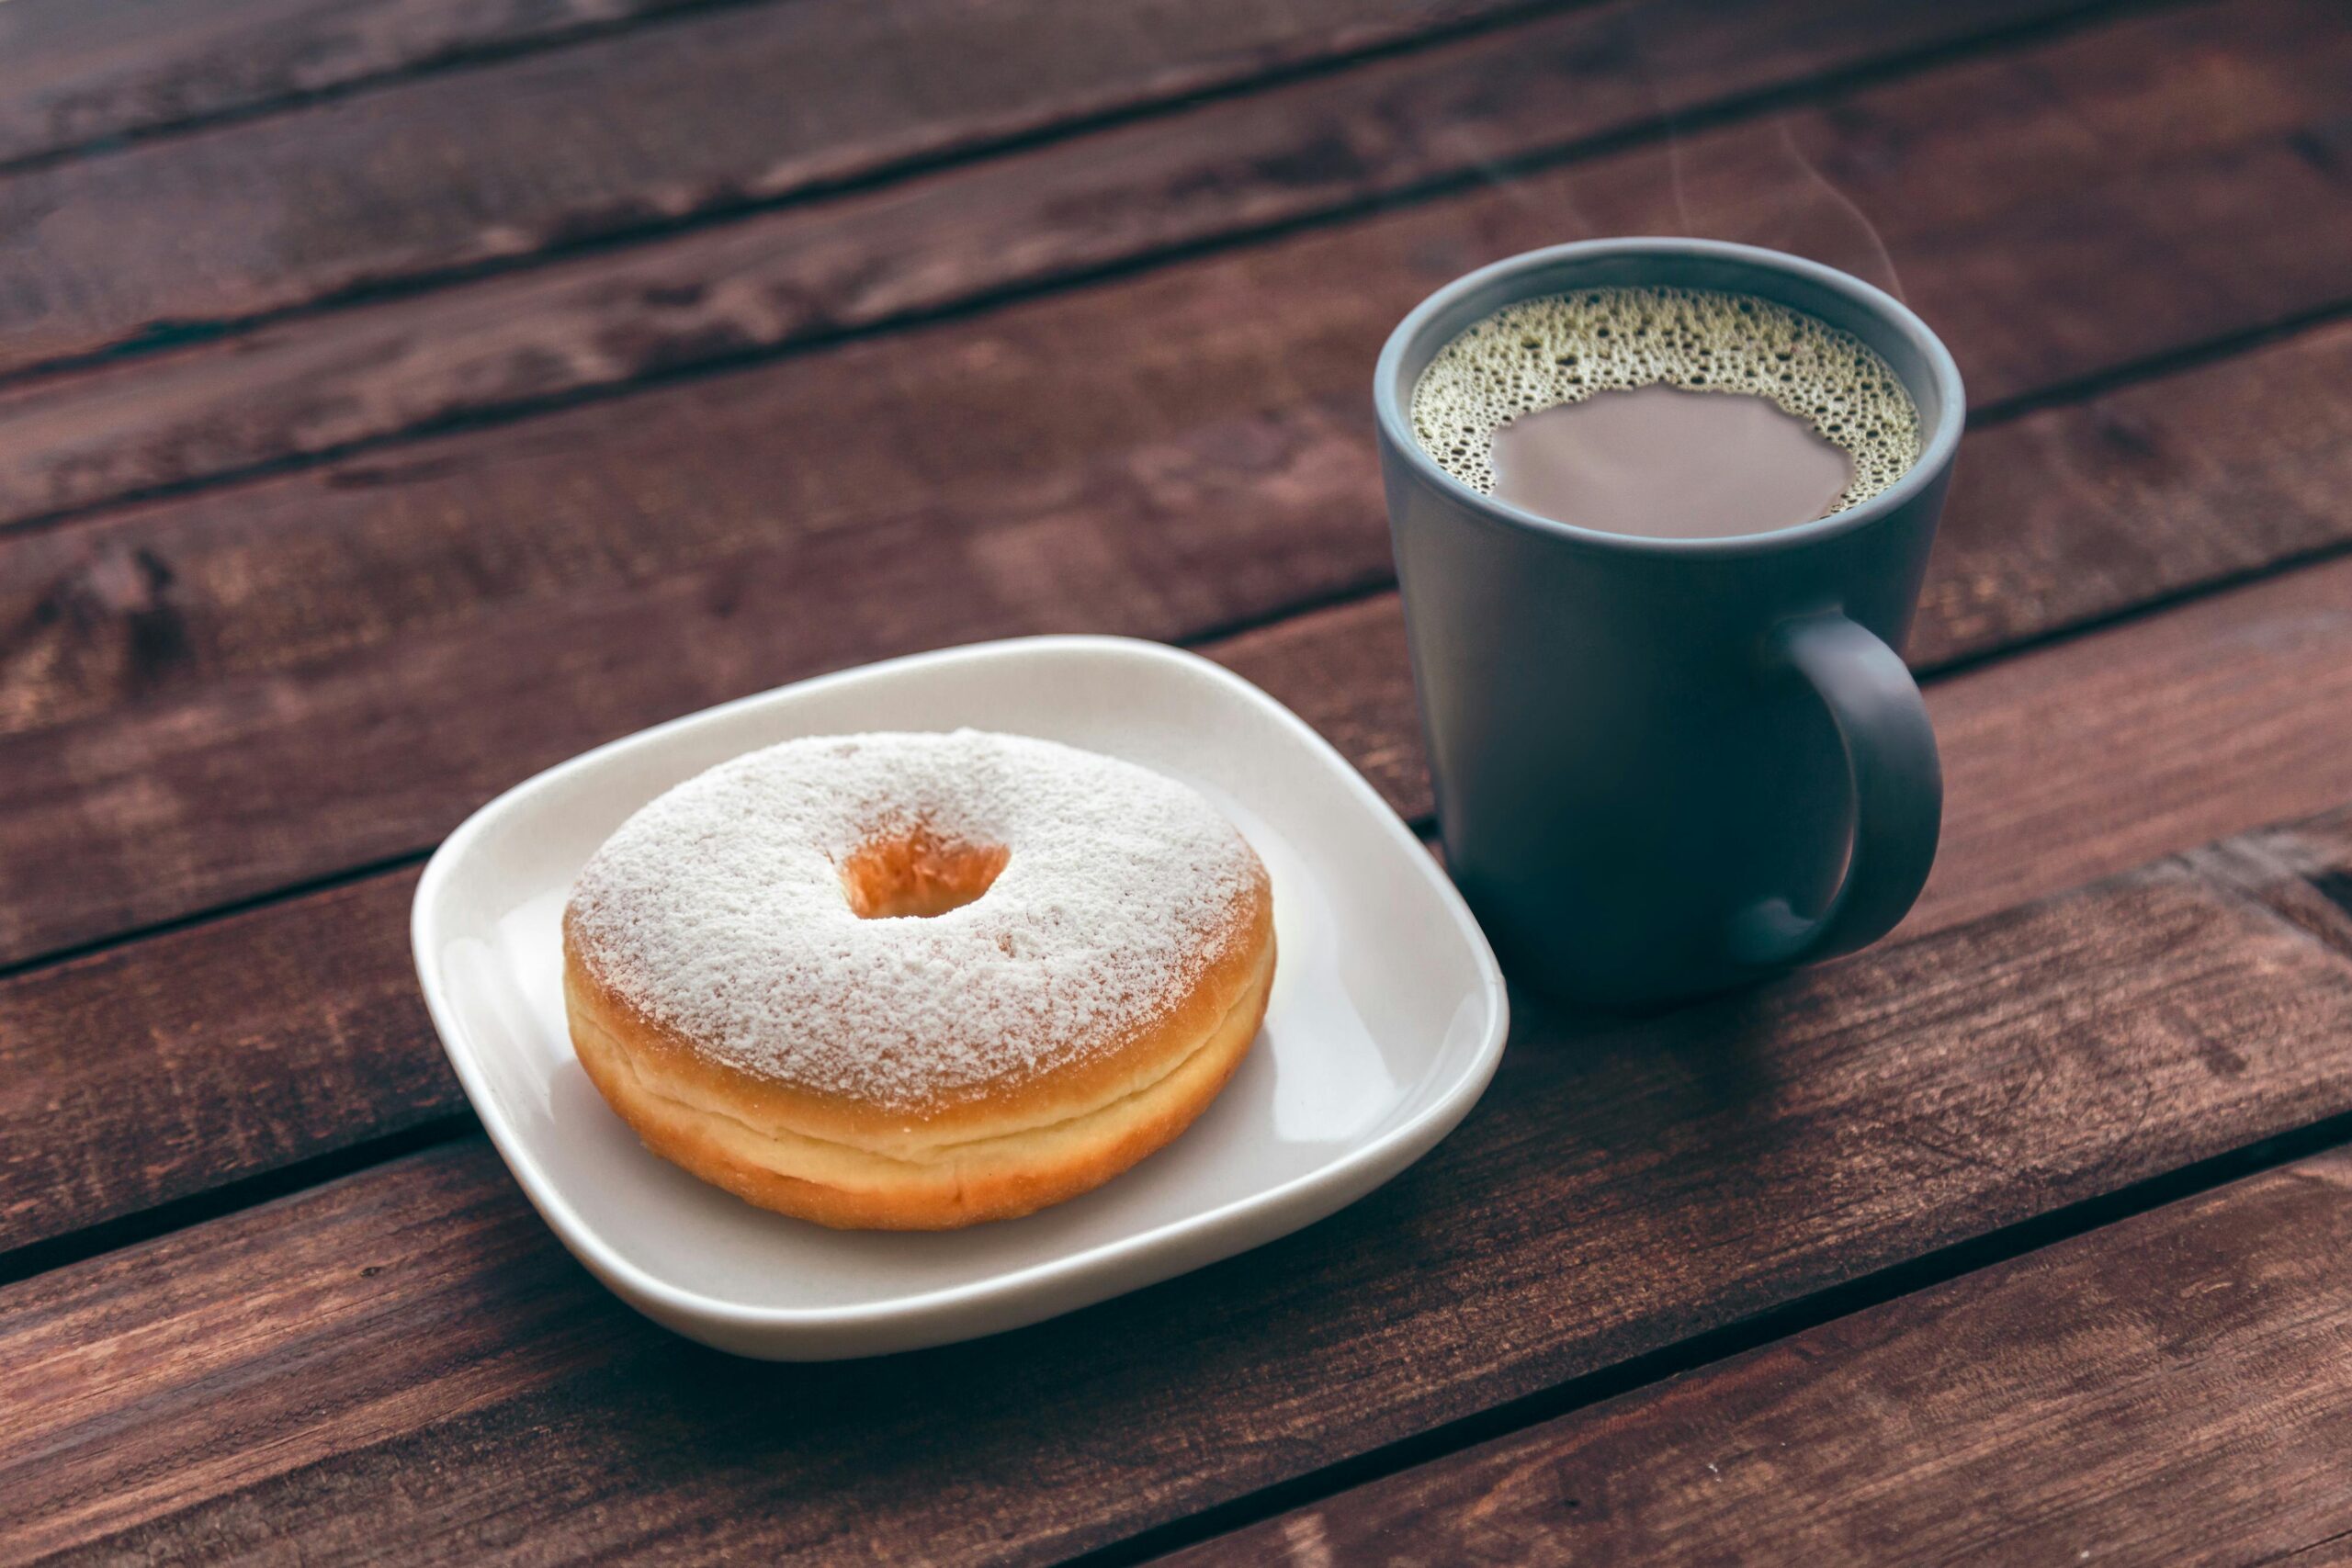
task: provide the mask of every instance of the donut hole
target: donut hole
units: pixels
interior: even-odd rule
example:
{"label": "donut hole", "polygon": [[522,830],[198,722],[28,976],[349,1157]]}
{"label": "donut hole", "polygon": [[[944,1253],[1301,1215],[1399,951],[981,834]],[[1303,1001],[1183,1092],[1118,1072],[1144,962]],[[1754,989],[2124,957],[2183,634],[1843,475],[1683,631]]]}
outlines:
{"label": "donut hole", "polygon": [[840,864],[844,894],[852,912],[862,919],[934,918],[970,904],[983,897],[1009,862],[1010,849],[1000,845],[976,844],[941,838],[920,827],[913,831],[877,839],[862,846]]}

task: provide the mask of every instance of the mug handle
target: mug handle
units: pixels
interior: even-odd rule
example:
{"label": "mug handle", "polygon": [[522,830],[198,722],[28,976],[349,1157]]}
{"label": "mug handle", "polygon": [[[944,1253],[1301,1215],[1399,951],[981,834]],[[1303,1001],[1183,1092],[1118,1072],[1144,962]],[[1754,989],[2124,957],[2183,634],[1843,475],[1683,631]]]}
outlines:
{"label": "mug handle", "polygon": [[1841,613],[1829,612],[1785,621],[1770,634],[1768,658],[1802,674],[1818,694],[1840,734],[1856,806],[1852,847],[1843,882],[1823,917],[1799,916],[1783,898],[1767,900],[1744,912],[1736,924],[1733,948],[1744,962],[1774,968],[1836,956],[1866,946],[1893,930],[1915,902],[1932,867],[1939,835],[1943,785],[1935,738],[1918,688],[1903,660],[1884,641]]}

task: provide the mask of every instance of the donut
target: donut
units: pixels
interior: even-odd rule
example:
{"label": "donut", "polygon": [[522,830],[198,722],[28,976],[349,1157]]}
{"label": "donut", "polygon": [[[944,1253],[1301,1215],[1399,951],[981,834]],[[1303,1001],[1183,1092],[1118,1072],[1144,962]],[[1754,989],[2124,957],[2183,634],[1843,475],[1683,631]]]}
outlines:
{"label": "donut", "polygon": [[1091,1190],[1172,1140],[1227,1083],[1260,1030],[1275,964],[1272,893],[1265,868],[1234,825],[1191,787],[1134,764],[1036,739],[961,730],[812,737],[747,753],[672,788],[630,817],[585,864],[563,913],[564,999],[577,1059],[604,1098],[652,1152],[755,1205],[841,1229],[944,1229],[1020,1215]]}

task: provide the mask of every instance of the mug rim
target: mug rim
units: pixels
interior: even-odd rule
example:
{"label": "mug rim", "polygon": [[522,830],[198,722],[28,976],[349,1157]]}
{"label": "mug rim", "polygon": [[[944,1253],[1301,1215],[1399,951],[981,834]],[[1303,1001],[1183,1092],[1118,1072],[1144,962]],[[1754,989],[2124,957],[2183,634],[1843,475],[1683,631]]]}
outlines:
{"label": "mug rim", "polygon": [[[1957,365],[1939,336],[1902,301],[1849,273],[1787,253],[1730,242],[1668,236],[1634,236],[1574,242],[1520,253],[1466,273],[1430,293],[1392,330],[1375,366],[1374,405],[1381,433],[1423,479],[1472,513],[1535,535],[1601,549],[1670,556],[1736,557],[1763,554],[1859,531],[1907,505],[1947,469],[1965,425],[1964,390]],[[1940,402],[1934,428],[1925,434],[1919,455],[1894,484],[1858,503],[1808,522],[1755,534],[1690,538],[1624,535],[1551,519],[1475,489],[1442,468],[1421,447],[1396,389],[1402,366],[1410,349],[1460,300],[1516,275],[1595,258],[1645,254],[1671,258],[1699,257],[1796,278],[1847,299],[1886,322],[1920,354]]]}

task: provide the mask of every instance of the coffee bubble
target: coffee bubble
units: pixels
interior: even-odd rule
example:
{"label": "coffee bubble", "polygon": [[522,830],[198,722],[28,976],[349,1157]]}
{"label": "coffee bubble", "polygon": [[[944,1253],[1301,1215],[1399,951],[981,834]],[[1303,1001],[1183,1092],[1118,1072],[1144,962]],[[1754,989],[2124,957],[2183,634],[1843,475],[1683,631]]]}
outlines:
{"label": "coffee bubble", "polygon": [[1583,400],[1598,391],[1654,386],[1758,395],[1803,421],[1851,458],[1852,482],[1823,515],[1851,506],[1892,486],[1916,462],[1921,447],[1917,412],[1890,365],[1860,339],[1798,311],[1752,296],[1675,288],[1600,288],[1516,302],[1466,329],[1433,358],[1416,385],[1410,412],[1418,443],[1438,465],[1482,493],[1494,491],[1492,444],[1496,430],[1521,414]]}

